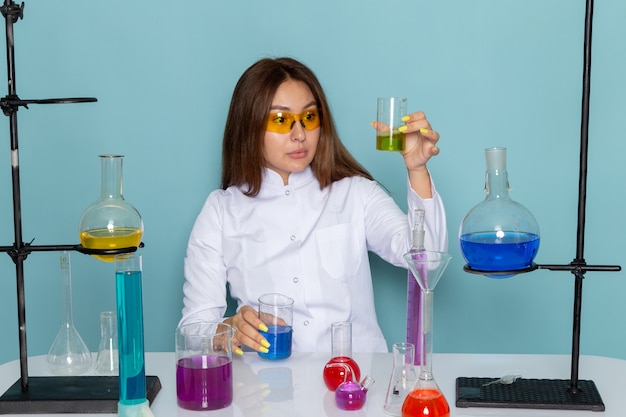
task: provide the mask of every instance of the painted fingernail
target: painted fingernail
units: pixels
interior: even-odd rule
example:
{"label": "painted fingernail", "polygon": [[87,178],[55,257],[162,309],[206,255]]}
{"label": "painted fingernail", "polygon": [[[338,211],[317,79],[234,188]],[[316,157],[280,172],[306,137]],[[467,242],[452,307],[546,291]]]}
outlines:
{"label": "painted fingernail", "polygon": [[269,348],[271,346],[269,342],[267,340],[263,340],[262,342],[261,340],[261,343],[264,347]]}
{"label": "painted fingernail", "polygon": [[269,329],[268,328],[264,323],[262,323],[259,325],[259,329],[264,332],[268,332]]}
{"label": "painted fingernail", "polygon": [[400,127],[399,126],[398,131],[403,132],[407,130],[409,128],[405,125]]}
{"label": "painted fingernail", "polygon": [[429,133],[429,130],[424,128],[420,128],[420,133],[425,134]]}
{"label": "painted fingernail", "polygon": [[438,154],[440,151],[440,149],[439,148],[435,146],[434,148],[433,146],[433,152],[434,154]]}
{"label": "painted fingernail", "polygon": [[410,120],[410,116],[403,116],[402,119],[403,122],[406,122]]}
{"label": "painted fingernail", "polygon": [[267,353],[270,351],[265,347],[260,347],[258,350],[263,353]]}
{"label": "painted fingernail", "polygon": [[234,351],[235,353],[239,355],[243,355],[244,351],[243,353],[242,349],[238,348],[237,347]]}

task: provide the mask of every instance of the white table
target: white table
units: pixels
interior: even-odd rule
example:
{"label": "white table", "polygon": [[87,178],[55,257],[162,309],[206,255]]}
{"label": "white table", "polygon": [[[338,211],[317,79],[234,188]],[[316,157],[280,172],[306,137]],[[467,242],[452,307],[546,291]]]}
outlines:
{"label": "white table", "polygon": [[[299,417],[351,417],[384,416],[383,405],[392,369],[392,354],[354,354],[355,358],[361,369],[363,375],[369,374],[377,381],[369,390],[365,407],[358,411],[343,411],[336,408],[333,394],[326,389],[322,379],[322,370],[329,357],[326,353],[295,353],[291,358],[280,361],[263,360],[253,353],[247,353],[242,357],[235,358],[233,371],[234,389],[234,403],[226,409],[214,411],[190,411],[178,408],[176,401],[175,380],[175,361],[173,352],[146,354],[146,371],[148,375],[157,375],[163,387],[151,406],[155,417]],[[442,354],[435,354],[433,358],[433,370],[437,381],[451,407],[451,416],[554,417],[624,417],[626,410],[626,360],[592,356],[580,356],[579,379],[594,381],[606,407],[605,412],[559,410],[541,410],[482,408],[455,408],[455,385],[457,377],[498,377],[509,374],[520,374],[525,378],[570,379],[570,355]],[[0,394],[19,379],[19,361],[13,361],[0,366]],[[29,376],[50,376],[44,355],[29,358]],[[81,417],[94,416],[84,414],[67,414],[67,416]],[[60,414],[38,415],[43,417],[60,416]],[[102,416],[111,416],[115,414],[98,414]]]}

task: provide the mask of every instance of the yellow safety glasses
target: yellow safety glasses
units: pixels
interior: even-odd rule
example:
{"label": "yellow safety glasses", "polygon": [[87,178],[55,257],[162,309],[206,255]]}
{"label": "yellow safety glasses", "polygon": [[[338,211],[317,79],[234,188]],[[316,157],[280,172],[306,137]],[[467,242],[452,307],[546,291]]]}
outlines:
{"label": "yellow safety glasses", "polygon": [[320,126],[320,121],[318,109],[313,109],[311,110],[307,110],[299,114],[295,114],[288,112],[278,112],[270,113],[267,120],[266,130],[269,131],[282,134],[288,133],[292,130],[295,123],[299,121],[305,130],[313,130]]}

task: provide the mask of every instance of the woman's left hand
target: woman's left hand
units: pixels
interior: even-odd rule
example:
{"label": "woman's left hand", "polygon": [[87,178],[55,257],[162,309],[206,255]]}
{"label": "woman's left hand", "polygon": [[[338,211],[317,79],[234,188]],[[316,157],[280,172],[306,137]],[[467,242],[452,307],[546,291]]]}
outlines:
{"label": "woman's left hand", "polygon": [[424,112],[419,111],[405,116],[402,120],[406,123],[400,130],[404,132],[406,137],[406,143],[405,150],[402,152],[408,171],[423,169],[431,157],[439,154],[440,150],[436,145],[439,139],[439,133],[433,130]]}
{"label": "woman's left hand", "polygon": [[[422,198],[432,198],[432,191],[430,175],[426,166],[431,157],[439,154],[439,149],[436,145],[439,139],[439,133],[433,130],[424,113],[420,111],[402,117],[405,124],[398,129],[405,134],[405,149],[402,153],[407,169],[411,188]],[[386,126],[379,126],[375,121],[371,125],[378,130],[383,130]]]}

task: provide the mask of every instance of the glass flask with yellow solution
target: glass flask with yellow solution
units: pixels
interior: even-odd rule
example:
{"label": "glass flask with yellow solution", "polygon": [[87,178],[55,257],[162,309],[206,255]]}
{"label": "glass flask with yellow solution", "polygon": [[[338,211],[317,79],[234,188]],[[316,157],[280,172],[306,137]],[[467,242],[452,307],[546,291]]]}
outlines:
{"label": "glass flask with yellow solution", "polygon": [[92,254],[95,258],[107,262],[113,262],[118,249],[138,247],[141,242],[143,231],[143,221],[138,211],[129,203],[125,200],[122,194],[122,169],[123,155],[99,155],[101,163],[101,190],[99,199],[93,203],[84,211],[79,224],[79,233],[81,245],[86,249],[95,250],[111,251],[111,254]]}

